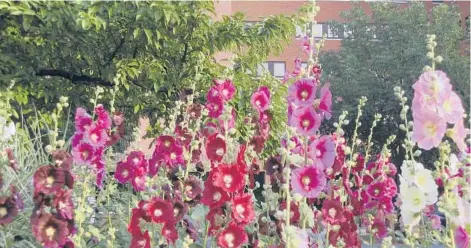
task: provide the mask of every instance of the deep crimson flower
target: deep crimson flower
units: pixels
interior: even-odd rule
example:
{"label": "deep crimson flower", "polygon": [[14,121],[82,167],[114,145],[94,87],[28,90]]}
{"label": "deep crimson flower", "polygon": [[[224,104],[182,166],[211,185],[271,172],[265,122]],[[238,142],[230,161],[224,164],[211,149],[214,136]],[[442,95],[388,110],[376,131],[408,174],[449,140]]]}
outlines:
{"label": "deep crimson flower", "polygon": [[6,150],[8,161],[8,166],[13,169],[17,174],[19,170],[17,161],[15,157],[12,149],[10,148],[6,148]]}
{"label": "deep crimson flower", "polygon": [[202,127],[200,134],[201,135],[207,138],[214,134],[216,134],[218,131],[218,129],[215,123],[209,122]]}
{"label": "deep crimson flower", "polygon": [[253,221],[255,217],[255,213],[253,207],[252,195],[243,193],[245,194],[236,195],[232,200],[231,204],[232,212],[232,216],[233,220],[237,222],[240,225],[245,225]]}
{"label": "deep crimson flower", "polygon": [[73,215],[74,207],[71,195],[72,194],[72,190],[68,190],[60,189],[55,195],[53,204],[56,209],[58,214],[63,218],[66,219],[71,220],[73,219]]}
{"label": "deep crimson flower", "polygon": [[134,177],[134,168],[131,163],[125,162],[119,162],[117,165],[116,170],[114,176],[118,181],[119,182],[123,184],[133,179]]}
{"label": "deep crimson flower", "polygon": [[178,233],[176,229],[175,224],[174,222],[166,222],[163,227],[162,230],[162,236],[165,237],[165,238],[170,245],[170,243],[173,244],[178,238]]}
{"label": "deep crimson flower", "polygon": [[176,141],[175,140],[172,136],[164,135],[157,137],[155,148],[155,152],[160,153],[170,153],[172,149],[172,148]]}
{"label": "deep crimson flower", "polygon": [[[300,218],[299,206],[294,202],[291,202],[290,205],[290,222],[291,224],[295,224],[299,222]],[[287,206],[287,203],[284,201],[283,201],[280,206],[281,211],[282,210],[286,210]]]}
{"label": "deep crimson flower", "polygon": [[18,207],[16,203],[12,198],[8,197],[0,197],[0,225],[5,225],[10,223],[13,222],[15,216],[17,216],[18,212]]}
{"label": "deep crimson flower", "polygon": [[246,232],[244,229],[233,222],[231,222],[225,230],[221,232],[217,238],[217,245],[223,248],[238,248],[242,246],[244,244],[248,242],[248,237]]}
{"label": "deep crimson flower", "polygon": [[206,217],[206,218],[210,223],[209,230],[208,228],[208,233],[213,234],[218,231],[223,227],[227,220],[225,213],[221,207],[212,207],[214,208],[210,208],[210,209]]}
{"label": "deep crimson flower", "polygon": [[315,161],[317,165],[323,165],[323,169],[331,168],[334,162],[335,156],[335,148],[336,150],[335,144],[333,140],[330,136],[325,135],[317,139],[309,145],[310,151],[309,156]]}
{"label": "deep crimson flower", "polygon": [[291,120],[290,126],[292,126],[296,128],[299,134],[306,136],[311,136],[315,134],[319,127],[321,123],[321,118],[319,114],[315,112],[312,106],[305,107],[301,107],[294,110],[292,115]]}
{"label": "deep crimson flower", "polygon": [[384,195],[386,190],[385,188],[385,184],[382,182],[376,182],[371,184],[370,184],[367,189],[367,193],[373,198],[378,198]]}
{"label": "deep crimson flower", "polygon": [[266,172],[266,174],[270,176],[274,174],[276,172],[281,173],[283,168],[283,166],[281,162],[281,158],[280,156],[277,156],[273,157],[269,157],[265,163],[265,167],[264,168]]}
{"label": "deep crimson flower", "polygon": [[268,88],[263,86],[259,88],[254,92],[251,97],[251,103],[253,108],[260,112],[262,112],[269,109],[270,103],[270,94]]}
{"label": "deep crimson flower", "polygon": [[223,158],[226,152],[226,143],[223,136],[218,134],[212,134],[208,139],[205,146],[206,150],[206,154],[208,158],[212,161],[215,161],[220,162]]}
{"label": "deep crimson flower", "polygon": [[151,216],[153,222],[160,223],[165,223],[165,222],[173,220],[173,209],[172,204],[160,198],[156,197],[154,197],[150,202],[147,211],[148,215]]}
{"label": "deep crimson flower", "polygon": [[266,139],[262,136],[260,135],[256,135],[251,138],[249,143],[248,145],[252,147],[252,148],[255,152],[260,153],[262,152],[265,144]]}
{"label": "deep crimson flower", "polygon": [[193,175],[190,175],[186,181],[184,183],[184,188],[183,190],[186,197],[190,199],[194,199],[198,197],[202,192],[202,184],[201,180],[197,177]]}
{"label": "deep crimson flower", "polygon": [[224,103],[222,99],[222,98],[217,97],[211,100],[206,103],[206,108],[207,108],[209,112],[208,115],[213,118],[217,118],[222,114],[224,107]]}
{"label": "deep crimson flower", "polygon": [[323,203],[322,208],[322,212],[324,220],[330,224],[333,224],[345,221],[345,217],[343,214],[344,210],[341,203],[338,199],[333,199],[329,200],[325,200]]}
{"label": "deep crimson flower", "polygon": [[294,84],[293,84],[289,86],[289,94],[288,98],[290,103],[294,103],[297,106],[310,106],[312,105],[316,95],[316,85],[314,79],[310,79],[305,78],[297,80]]}
{"label": "deep crimson flower", "polygon": [[65,174],[63,170],[50,165],[44,165],[37,169],[33,177],[33,184],[36,192],[42,192],[46,194],[52,194],[57,192],[61,188],[65,185]]}
{"label": "deep crimson flower", "polygon": [[202,106],[200,104],[194,103],[188,107],[187,111],[190,116],[190,118],[194,119],[198,119],[201,115]]}
{"label": "deep crimson flower", "polygon": [[321,74],[322,70],[320,65],[318,64],[314,64],[316,65],[313,65],[312,69],[312,73],[316,76],[319,76]]}
{"label": "deep crimson flower", "polygon": [[131,219],[128,226],[128,232],[132,234],[133,236],[141,234],[140,221],[142,219],[148,222],[150,221],[150,219],[147,215],[147,213],[146,209],[138,208],[133,208],[132,211]]}
{"label": "deep crimson flower", "polygon": [[213,178],[214,182],[214,186],[220,187],[222,189],[230,193],[232,193],[240,190],[244,187],[245,181],[244,174],[238,170],[238,166],[229,164],[220,164],[216,169]]}
{"label": "deep crimson flower", "polygon": [[134,172],[134,176],[131,180],[131,183],[135,191],[144,191],[145,189],[145,185],[147,176],[147,172],[144,168],[140,167],[142,168],[135,168]]}
{"label": "deep crimson flower", "polygon": [[175,198],[172,202],[173,208],[173,213],[174,219],[176,223],[182,220],[184,216],[188,211],[188,206],[184,203],[181,201]]}
{"label": "deep crimson flower", "polygon": [[142,234],[141,232],[134,234],[133,234],[131,242],[130,248],[149,248],[151,247],[151,243],[150,238],[148,231],[147,231]]}
{"label": "deep crimson flower", "polygon": [[52,155],[53,161],[56,167],[60,167],[64,169],[65,170],[70,170],[72,166],[73,160],[72,156],[66,151],[64,150],[54,150],[53,152],[52,150]]}
{"label": "deep crimson flower", "polygon": [[59,219],[52,215],[48,213],[42,213],[36,221],[32,225],[33,233],[37,241],[45,247],[63,247],[67,240],[67,236],[69,235],[68,222]]}
{"label": "deep crimson flower", "polygon": [[205,183],[202,197],[201,202],[203,204],[212,207],[222,206],[225,202],[229,200],[229,196],[226,190],[216,186],[213,186],[211,179],[209,178],[207,182]]}
{"label": "deep crimson flower", "polygon": [[15,185],[11,184],[10,185],[10,190],[11,194],[10,198],[14,201],[16,206],[21,210],[24,210],[25,207],[24,202],[22,198],[20,193],[18,191]]}
{"label": "deep crimson flower", "polygon": [[323,172],[314,166],[309,166],[303,167],[297,169],[292,172],[291,179],[291,186],[295,192],[300,194],[308,198],[313,198],[317,197],[324,188],[326,184],[326,179]]}

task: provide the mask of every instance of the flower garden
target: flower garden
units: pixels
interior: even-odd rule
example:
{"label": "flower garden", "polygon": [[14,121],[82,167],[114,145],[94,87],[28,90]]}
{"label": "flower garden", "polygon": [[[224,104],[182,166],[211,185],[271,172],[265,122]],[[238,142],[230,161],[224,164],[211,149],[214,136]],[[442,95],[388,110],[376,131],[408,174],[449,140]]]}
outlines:
{"label": "flower garden", "polygon": [[[436,51],[438,35],[430,34],[426,41],[429,61],[420,76],[411,83],[413,97],[409,99],[398,85],[391,93],[397,101],[389,103],[400,110],[400,118],[395,120],[403,135],[391,133],[383,144],[374,144],[372,138],[376,127],[383,117],[379,112],[370,123],[361,123],[362,109],[369,103],[367,98],[359,98],[355,116],[345,110],[333,120],[334,97],[330,83],[323,80],[324,69],[317,56],[322,46],[312,37],[307,37],[301,48],[311,57],[306,69],[297,68],[275,86],[260,84],[246,96],[251,114],[245,117],[238,107],[241,92],[234,77],[213,78],[208,89],[199,92],[192,84],[193,93],[182,95],[159,121],[160,131],[154,136],[150,156],[137,143],[139,133],[124,151],[118,152],[117,144],[134,132],[125,125],[129,121],[113,100],[104,101],[107,90],[97,86],[88,106],[71,109],[68,97],[59,97],[49,115],[49,124],[14,122],[12,112],[4,111],[0,121],[2,160],[0,171],[0,247],[220,247],[227,248],[250,247],[453,247],[463,248],[470,247],[470,174],[471,154],[469,138],[469,115],[446,72],[439,69],[443,59]],[[282,114],[284,121],[280,128],[271,128],[274,117],[274,96],[283,98]],[[390,145],[398,136],[406,158],[400,163],[393,163]],[[13,108],[15,99],[10,88],[2,92],[2,107]],[[370,131],[367,140],[360,140],[358,128],[367,125]],[[433,160],[423,160],[426,151],[437,151]],[[347,137],[344,128],[354,122],[353,133]],[[265,144],[275,138],[280,144],[273,149]],[[332,124],[331,132],[321,128],[328,120]],[[248,136],[241,135],[241,129],[248,130]]]}

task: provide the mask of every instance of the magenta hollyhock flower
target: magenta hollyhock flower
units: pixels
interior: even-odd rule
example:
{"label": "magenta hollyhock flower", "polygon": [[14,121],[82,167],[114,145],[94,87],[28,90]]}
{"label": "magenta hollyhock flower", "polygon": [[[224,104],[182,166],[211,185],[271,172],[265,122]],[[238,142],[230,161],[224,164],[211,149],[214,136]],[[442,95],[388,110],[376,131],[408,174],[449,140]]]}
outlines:
{"label": "magenta hollyhock flower", "polygon": [[448,131],[448,135],[454,142],[457,146],[460,151],[464,151],[468,148],[465,141],[467,137],[470,133],[470,129],[465,128],[463,119],[462,120],[455,123],[452,129]]}
{"label": "magenta hollyhock flower", "polygon": [[269,109],[270,101],[270,94],[268,88],[264,86],[263,86],[259,88],[254,92],[251,97],[251,103],[253,108],[260,112],[262,112]]}
{"label": "magenta hollyhock flower", "polygon": [[460,226],[455,230],[455,234],[454,237],[457,248],[469,248],[470,246],[470,239],[469,235],[466,230],[466,229],[461,226]]}
{"label": "magenta hollyhock flower", "polygon": [[310,151],[309,156],[315,161],[317,165],[323,165],[323,169],[331,168],[334,162],[335,156],[335,151],[336,149],[335,144],[331,136],[324,135],[317,139],[309,145]]}
{"label": "magenta hollyhock flower", "polygon": [[297,169],[292,172],[291,179],[291,186],[295,192],[300,194],[305,197],[310,198],[316,198],[324,188],[326,184],[326,179],[324,173],[319,169],[314,166],[308,166],[306,167],[302,167]]}
{"label": "magenta hollyhock flower", "polygon": [[151,218],[153,222],[158,223],[164,223],[173,219],[173,207],[171,203],[160,198],[156,197],[152,198],[149,204],[147,211],[148,214]]}
{"label": "magenta hollyhock flower", "polygon": [[130,247],[135,248],[151,248],[151,244],[150,237],[148,231],[145,231],[142,235],[141,231],[138,232],[132,235],[131,243]]}
{"label": "magenta hollyhock flower", "polygon": [[[300,140],[297,136],[294,136],[290,138],[290,143],[291,141],[293,145],[294,146],[290,148],[290,152],[297,154],[301,154],[303,151],[303,149],[302,144]],[[287,142],[286,138],[282,138],[281,141],[281,146],[284,148],[288,148],[288,140]]]}
{"label": "magenta hollyhock flower", "polygon": [[61,188],[65,185],[65,174],[63,170],[50,165],[46,165],[39,167],[36,171],[33,176],[33,184],[36,192],[41,192],[47,194],[53,194],[57,192]]}
{"label": "magenta hollyhock flower", "polygon": [[316,96],[317,87],[316,86],[314,79],[304,78],[296,81],[296,82],[289,86],[289,92],[288,99],[292,101],[296,106],[311,106],[313,103]]}
{"label": "magenta hollyhock flower", "polygon": [[63,218],[68,220],[72,220],[73,218],[74,207],[71,195],[72,194],[72,190],[67,190],[61,189],[55,194],[53,206],[56,208],[58,214]]}
{"label": "magenta hollyhock flower", "polygon": [[441,105],[438,109],[439,114],[449,123],[456,123],[461,120],[462,120],[463,115],[465,112],[460,98],[455,92],[451,91],[445,96],[444,100]]}
{"label": "magenta hollyhock flower", "polygon": [[178,233],[176,229],[176,223],[170,222],[166,222],[163,227],[161,232],[163,237],[166,239],[169,244],[174,244],[175,242],[178,238]]}
{"label": "magenta hollyhock flower", "polygon": [[452,87],[449,81],[450,81],[446,74],[442,71],[427,71],[422,74],[417,82],[413,86],[414,90],[427,95],[433,103],[437,104],[443,101],[448,93],[452,90]]}
{"label": "magenta hollyhock flower", "polygon": [[291,121],[290,125],[297,128],[298,133],[305,136],[311,136],[315,134],[319,127],[321,123],[321,118],[319,114],[315,112],[312,106],[308,106],[310,107],[304,107],[298,108],[293,111],[293,116],[291,117]]}
{"label": "magenta hollyhock flower", "polygon": [[379,218],[375,218],[371,228],[373,230],[375,238],[381,239],[385,238],[387,235],[387,230],[386,223],[382,220]]}
{"label": "magenta hollyhock flower", "polygon": [[171,167],[175,167],[179,165],[183,165],[184,163],[183,153],[183,149],[180,145],[176,144],[174,144],[170,153],[168,154],[163,154],[164,156],[164,161],[167,165]]}
{"label": "magenta hollyhock flower", "polygon": [[215,97],[214,99],[208,100],[208,102],[206,104],[206,108],[207,108],[209,112],[208,115],[213,118],[218,118],[222,113],[224,109],[224,101],[219,97]]}
{"label": "magenta hollyhock flower", "polygon": [[224,82],[219,84],[218,86],[219,90],[219,93],[221,97],[224,101],[230,101],[234,96],[236,89],[232,81],[230,80],[225,80]]}
{"label": "magenta hollyhock flower", "polygon": [[83,139],[83,133],[75,132],[71,140],[71,144],[72,148],[74,148],[81,144]]}
{"label": "magenta hollyhock flower", "polygon": [[213,85],[208,91],[206,97],[207,102],[213,102],[221,100],[224,101],[220,93],[220,89],[219,85]]}
{"label": "magenta hollyhock flower", "polygon": [[145,189],[145,185],[147,176],[147,172],[144,168],[138,167],[140,168],[135,168],[133,172],[134,172],[134,176],[131,180],[131,184],[133,187],[135,191],[144,191]]}
{"label": "magenta hollyhock flower", "polygon": [[420,148],[427,150],[429,150],[434,147],[438,147],[446,131],[446,123],[443,119],[436,115],[429,112],[421,114],[414,117],[413,127],[413,131],[412,140],[417,143]]}
{"label": "magenta hollyhock flower", "polygon": [[161,136],[160,135],[156,141],[155,152],[162,153],[170,153],[172,149],[172,148],[176,141],[175,140],[172,136],[164,135]]}
{"label": "magenta hollyhock flower", "polygon": [[217,238],[217,243],[219,247],[226,248],[238,248],[242,246],[244,244],[248,242],[248,237],[246,231],[241,227],[232,221],[227,227],[227,228],[220,233]]}
{"label": "magenta hollyhock flower", "polygon": [[383,182],[376,182],[371,184],[367,187],[367,191],[368,195],[375,199],[379,198],[385,194],[385,186]]}
{"label": "magenta hollyhock flower", "polygon": [[48,213],[42,213],[40,217],[32,224],[33,233],[37,241],[45,247],[63,247],[67,241],[67,237],[69,234],[68,224],[66,221],[58,219],[58,218]]}
{"label": "magenta hollyhock flower", "polygon": [[131,163],[125,162],[119,162],[117,165],[116,170],[114,176],[115,178],[118,182],[123,184],[128,182],[134,178],[134,168]]}
{"label": "magenta hollyhock flower", "polygon": [[255,212],[253,206],[252,196],[253,195],[244,193],[244,194],[237,195],[233,198],[231,203],[232,215],[233,220],[237,222],[240,225],[246,225],[254,220],[255,216]]}
{"label": "magenta hollyhock flower", "polygon": [[86,131],[92,124],[92,119],[91,117],[84,108],[78,107],[76,110],[75,119],[74,117],[75,128],[76,132],[81,133]]}
{"label": "magenta hollyhock flower", "polygon": [[147,170],[147,161],[145,157],[145,154],[141,151],[133,151],[128,155],[127,160],[126,158],[127,163],[131,164],[134,168],[143,168]]}
{"label": "magenta hollyhock flower", "polygon": [[328,120],[331,118],[332,114],[332,94],[329,88],[330,86],[330,84],[326,84],[321,88],[320,93],[320,102],[318,108],[323,114],[326,119]]}
{"label": "magenta hollyhock flower", "polygon": [[342,204],[339,199],[329,199],[331,200],[326,200],[323,202],[322,209],[322,216],[325,222],[332,224],[340,223],[345,221],[345,217],[343,213],[344,211]]}
{"label": "magenta hollyhock flower", "polygon": [[17,216],[18,212],[18,207],[15,201],[10,197],[0,197],[0,225],[5,225],[10,223],[13,222],[15,216]]}
{"label": "magenta hollyhock flower", "polygon": [[81,143],[74,147],[73,146],[72,153],[71,151],[75,163],[85,165],[91,165],[93,161],[95,153],[95,148],[89,144],[87,143]]}
{"label": "magenta hollyhock flower", "polygon": [[98,117],[96,122],[97,126],[98,126],[104,129],[110,129],[112,124],[112,122],[111,118],[109,114],[104,108],[102,104],[98,104],[95,108],[95,113]]}
{"label": "magenta hollyhock flower", "polygon": [[108,135],[105,129],[95,124],[92,124],[84,133],[84,134],[83,138],[85,142],[95,147],[103,147],[106,143],[108,140]]}
{"label": "magenta hollyhock flower", "polygon": [[214,134],[208,138],[205,148],[206,148],[206,154],[209,160],[214,161],[220,162],[223,158],[226,152],[226,143],[223,136],[218,134]]}

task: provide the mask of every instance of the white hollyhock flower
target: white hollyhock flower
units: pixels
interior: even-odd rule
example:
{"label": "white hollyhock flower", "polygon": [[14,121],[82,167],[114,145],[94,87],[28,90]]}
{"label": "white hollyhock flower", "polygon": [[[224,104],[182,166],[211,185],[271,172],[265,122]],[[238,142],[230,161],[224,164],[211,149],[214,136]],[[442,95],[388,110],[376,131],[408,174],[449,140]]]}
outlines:
{"label": "white hollyhock flower", "polygon": [[433,177],[431,171],[423,168],[417,170],[414,176],[414,182],[420,190],[424,191],[426,193],[430,193],[436,191],[437,191],[437,185],[436,185]]}
{"label": "white hollyhock flower", "polygon": [[413,182],[415,181],[415,177],[418,173],[418,172],[423,170],[424,168],[423,164],[408,160],[410,161],[405,161],[403,162],[403,166],[401,167],[402,171],[401,175],[409,182]]}
{"label": "white hollyhock flower", "polygon": [[[415,186],[411,186],[406,188],[405,189],[401,194],[401,198],[404,208],[408,210],[416,213],[421,211],[425,208],[426,204],[426,196],[424,192],[417,187]],[[403,187],[400,188],[403,189]]]}
{"label": "white hollyhock flower", "polygon": [[404,207],[403,208],[404,204],[401,208],[401,211],[402,221],[405,227],[406,226],[411,227],[417,225],[420,221],[421,217],[420,213],[417,213],[410,211]]}
{"label": "white hollyhock flower", "polygon": [[434,190],[430,190],[432,191],[426,193],[425,196],[426,194],[426,203],[427,205],[431,205],[436,203],[438,199],[438,191],[435,185]]}
{"label": "white hollyhock flower", "polygon": [[0,140],[3,141],[8,141],[16,132],[16,128],[14,123],[12,122],[6,123],[6,119],[2,117],[0,117]]}

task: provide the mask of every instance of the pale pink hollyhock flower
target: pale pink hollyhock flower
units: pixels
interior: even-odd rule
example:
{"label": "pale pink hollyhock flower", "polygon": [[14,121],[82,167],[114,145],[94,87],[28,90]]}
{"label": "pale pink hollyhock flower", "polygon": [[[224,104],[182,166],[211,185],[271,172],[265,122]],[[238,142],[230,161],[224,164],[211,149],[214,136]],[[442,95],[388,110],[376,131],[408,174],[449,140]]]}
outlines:
{"label": "pale pink hollyhock flower", "polygon": [[422,74],[417,82],[413,86],[414,90],[426,94],[431,97],[431,101],[435,103],[439,103],[443,101],[448,93],[448,92],[452,90],[452,87],[449,81],[450,81],[446,74],[442,71],[427,71]]}
{"label": "pale pink hollyhock flower", "polygon": [[445,96],[444,100],[438,109],[439,114],[444,118],[445,118],[448,123],[455,123],[461,120],[463,116],[464,112],[464,109],[462,105],[460,97],[454,92],[450,91],[446,97]]}
{"label": "pale pink hollyhock flower", "polygon": [[431,217],[432,228],[436,230],[439,230],[441,227],[441,221],[440,216],[439,216],[435,214],[434,213]]}
{"label": "pale pink hollyhock flower", "polygon": [[318,107],[320,111],[324,114],[325,118],[328,120],[331,118],[332,114],[332,94],[329,88],[330,86],[331,85],[327,83],[321,88],[320,93],[320,103]]}
{"label": "pale pink hollyhock flower", "polygon": [[466,230],[466,229],[461,226],[460,226],[455,230],[455,234],[454,237],[457,248],[469,248],[470,246],[470,239],[469,235]]}
{"label": "pale pink hollyhock flower", "polygon": [[251,97],[251,101],[252,107],[260,112],[262,112],[266,110],[268,110],[270,103],[270,95],[267,87],[260,87],[258,90],[253,93]]}
{"label": "pale pink hollyhock flower", "polygon": [[310,151],[309,156],[319,165],[323,165],[323,169],[331,168],[334,162],[335,156],[335,151],[336,149],[335,144],[331,136],[324,135],[317,139],[309,145]]}
{"label": "pale pink hollyhock flower", "polygon": [[446,131],[446,123],[443,119],[436,115],[430,112],[426,112],[421,115],[414,117],[412,141],[417,142],[419,147],[426,150],[429,150],[434,147],[438,147]]}
{"label": "pale pink hollyhock flower", "polygon": [[461,121],[457,121],[454,125],[452,129],[448,130],[448,135],[455,143],[460,151],[465,151],[467,147],[465,142],[466,138],[470,133],[470,130],[464,127],[464,123],[463,118]]}
{"label": "pale pink hollyhock flower", "polygon": [[105,129],[101,127],[96,124],[92,124],[84,133],[84,141],[95,147],[102,147],[105,145],[109,138],[107,133]]}
{"label": "pale pink hollyhock flower", "polygon": [[293,84],[289,86],[289,94],[288,99],[294,101],[291,103],[293,103],[298,106],[308,106],[312,105],[316,95],[316,92],[317,88],[314,79],[305,78],[297,80],[294,84]]}
{"label": "pale pink hollyhock flower", "polygon": [[298,133],[305,136],[311,136],[315,134],[319,127],[321,123],[321,118],[319,114],[315,112],[312,106],[308,106],[310,107],[304,107],[295,109],[293,112],[293,116],[291,117],[291,121],[290,125],[297,128]]}
{"label": "pale pink hollyhock flower", "polygon": [[72,152],[73,159],[76,164],[91,165],[93,159],[95,155],[95,148],[89,144],[87,143],[79,143],[77,146],[73,147]]}
{"label": "pale pink hollyhock flower", "polygon": [[309,198],[313,198],[317,197],[324,188],[326,184],[326,179],[323,172],[319,169],[311,165],[312,166],[302,167],[297,169],[292,172],[291,179],[291,186],[295,192],[300,194],[305,197]]}

